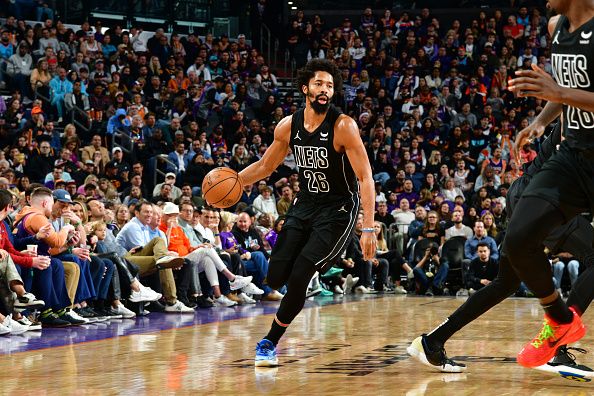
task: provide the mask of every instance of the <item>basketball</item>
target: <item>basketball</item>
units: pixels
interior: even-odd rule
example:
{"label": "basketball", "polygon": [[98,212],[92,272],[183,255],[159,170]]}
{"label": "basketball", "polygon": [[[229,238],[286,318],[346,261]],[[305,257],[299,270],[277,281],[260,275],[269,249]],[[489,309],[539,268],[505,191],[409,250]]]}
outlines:
{"label": "basketball", "polygon": [[220,167],[214,169],[207,174],[204,179],[202,185],[202,193],[204,198],[209,205],[218,208],[226,208],[232,206],[240,200],[243,190],[243,186],[237,172],[229,168],[224,167]]}

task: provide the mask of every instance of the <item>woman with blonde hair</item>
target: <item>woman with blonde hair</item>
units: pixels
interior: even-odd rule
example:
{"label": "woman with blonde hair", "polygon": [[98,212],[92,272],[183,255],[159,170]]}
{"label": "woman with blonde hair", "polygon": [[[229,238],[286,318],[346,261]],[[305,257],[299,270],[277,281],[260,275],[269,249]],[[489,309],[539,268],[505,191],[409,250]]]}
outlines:
{"label": "woman with blonde hair", "polygon": [[83,225],[87,224],[89,218],[86,203],[78,199],[77,199],[73,201],[71,208],[71,209],[81,220]]}
{"label": "woman with blonde hair", "polygon": [[460,196],[464,197],[464,194],[460,188],[455,186],[455,182],[454,178],[450,177],[446,179],[444,187],[440,190],[445,199],[449,201],[454,202],[456,197]]}
{"label": "woman with blonde hair", "polygon": [[157,56],[153,56],[150,60],[149,66],[150,74],[154,76],[159,76],[163,73],[161,65],[158,57]]}
{"label": "woman with blonde hair", "polygon": [[493,214],[489,211],[485,211],[482,215],[480,219],[483,223],[488,236],[492,237],[496,242],[500,241],[498,239],[499,231],[496,224],[495,223]]}
{"label": "woman with blonde hair", "polygon": [[114,237],[122,229],[125,224],[127,224],[130,219],[130,213],[128,207],[125,205],[118,205],[115,211],[115,218],[113,224],[115,228],[113,231]]}
{"label": "woman with blonde hair", "polygon": [[222,210],[224,211],[220,211],[219,233],[220,232],[226,232],[226,231],[230,232],[234,225],[237,219],[237,214]]}
{"label": "woman with blonde hair", "polygon": [[439,174],[440,167],[442,163],[442,155],[440,151],[438,150],[433,150],[427,160],[426,164],[425,173],[432,173],[435,175]]}
{"label": "woman with blonde hair", "polygon": [[374,229],[377,240],[377,251],[376,258],[388,260],[389,266],[389,271],[393,281],[396,286],[394,290],[397,294],[407,294],[407,291],[401,286],[400,277],[401,273],[406,273],[409,280],[414,277],[412,269],[396,249],[389,249],[386,239],[386,227],[384,223],[375,220],[374,225]]}
{"label": "woman with blonde hair", "polygon": [[42,58],[38,60],[37,65],[32,71],[30,76],[30,80],[31,88],[32,92],[39,90],[41,94],[49,97],[49,82],[51,81],[52,77],[49,71],[47,59],[46,58]]}

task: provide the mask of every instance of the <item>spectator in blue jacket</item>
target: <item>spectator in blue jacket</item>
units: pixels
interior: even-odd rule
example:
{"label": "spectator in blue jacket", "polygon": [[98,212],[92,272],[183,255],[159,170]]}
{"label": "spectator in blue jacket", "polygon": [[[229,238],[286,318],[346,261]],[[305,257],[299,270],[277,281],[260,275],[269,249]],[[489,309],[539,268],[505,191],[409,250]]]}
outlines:
{"label": "spectator in blue jacket", "polygon": [[126,109],[117,109],[115,115],[111,117],[108,121],[107,128],[107,134],[112,135],[114,134],[116,129],[120,129],[127,130],[130,125],[130,121],[127,118]]}
{"label": "spectator in blue jacket", "polygon": [[487,244],[489,248],[490,252],[490,256],[493,260],[498,261],[499,255],[497,245],[494,239],[487,235],[487,232],[482,221],[476,221],[474,227],[474,234],[472,238],[468,239],[465,243],[465,261],[469,263],[477,257],[477,247],[480,242]]}

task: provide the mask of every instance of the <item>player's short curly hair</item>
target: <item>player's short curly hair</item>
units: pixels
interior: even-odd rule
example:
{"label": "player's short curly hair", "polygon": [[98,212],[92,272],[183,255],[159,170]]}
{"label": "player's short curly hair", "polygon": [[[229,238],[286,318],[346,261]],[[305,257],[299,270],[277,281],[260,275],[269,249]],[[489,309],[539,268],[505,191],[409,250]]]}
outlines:
{"label": "player's short curly hair", "polygon": [[302,69],[298,70],[296,82],[299,92],[303,93],[302,88],[304,85],[308,87],[310,79],[314,77],[316,72],[321,71],[327,72],[332,75],[334,84],[334,92],[341,92],[343,83],[341,71],[339,69],[333,62],[326,59],[320,59],[316,58],[309,61]]}

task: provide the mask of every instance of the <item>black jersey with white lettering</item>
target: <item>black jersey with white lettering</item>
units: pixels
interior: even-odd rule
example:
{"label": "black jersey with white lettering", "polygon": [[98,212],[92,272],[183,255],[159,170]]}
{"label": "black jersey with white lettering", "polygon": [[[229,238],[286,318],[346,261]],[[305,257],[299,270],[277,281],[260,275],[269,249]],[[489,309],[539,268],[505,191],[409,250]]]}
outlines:
{"label": "black jersey with white lettering", "polygon": [[333,144],[335,130],[334,126],[341,113],[335,106],[331,105],[323,121],[315,131],[309,133],[304,126],[304,109],[300,109],[292,115],[290,146],[293,152],[299,171],[299,177],[300,195],[314,199],[321,204],[328,202],[332,202],[342,199],[349,199],[358,192],[358,183],[347,155],[336,151]]}
{"label": "black jersey with white lettering", "polygon": [[[552,65],[554,77],[558,84],[565,87],[594,92],[594,17],[573,32],[569,33],[569,22],[565,15],[561,15],[553,33],[552,48]],[[594,150],[594,113],[571,106],[563,105],[563,132],[570,147],[580,150]]]}

